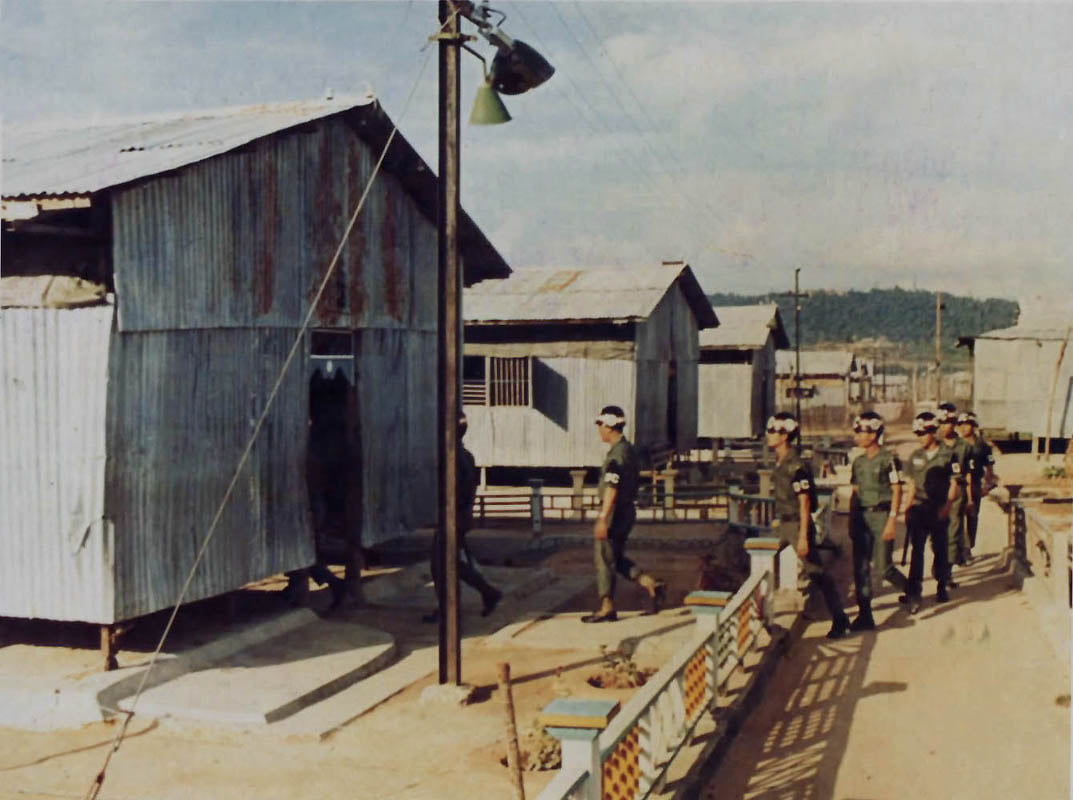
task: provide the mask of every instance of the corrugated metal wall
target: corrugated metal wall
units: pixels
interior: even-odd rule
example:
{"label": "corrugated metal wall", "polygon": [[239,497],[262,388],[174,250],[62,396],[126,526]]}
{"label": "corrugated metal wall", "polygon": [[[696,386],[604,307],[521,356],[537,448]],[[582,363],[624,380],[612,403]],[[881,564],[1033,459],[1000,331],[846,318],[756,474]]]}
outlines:
{"label": "corrugated metal wall", "polygon": [[[116,619],[131,618],[173,605],[274,382],[296,332],[284,330],[235,329],[204,331],[170,331],[118,334],[113,338],[108,398],[108,449],[106,514],[116,527]],[[188,601],[220,594],[275,573],[312,564],[314,557],[304,470],[308,412],[309,374],[306,358],[298,357],[288,374],[191,587]]]}
{"label": "corrugated metal wall", "polygon": [[646,321],[637,325],[638,382],[637,387],[637,443],[667,443],[667,394],[670,361],[676,361],[678,402],[677,411],[677,450],[684,451],[693,447],[697,437],[698,387],[697,363],[699,355],[698,332],[696,320],[682,291],[676,283],[660,302]]}
{"label": "corrugated metal wall", "polygon": [[75,310],[6,309],[0,313],[0,507],[0,616],[107,622],[113,620],[113,527],[104,519],[105,429],[109,347],[114,311],[112,305]]}
{"label": "corrugated metal wall", "polygon": [[[374,156],[343,120],[334,119],[259,141],[246,148],[116,192],[113,198],[115,272],[121,334],[115,345],[110,435],[109,506],[116,514],[118,615],[123,619],[171,605],[261,408],[370,174]],[[375,183],[312,323],[318,328],[357,329],[354,366],[363,463],[362,542],[369,546],[434,520],[436,504],[436,230],[395,177],[384,171]],[[310,564],[314,557],[304,473],[310,368],[305,347],[289,375],[192,590],[190,600],[224,592],[273,573]]]}
{"label": "corrugated metal wall", "polygon": [[755,379],[755,368],[750,364],[700,364],[698,368],[699,376],[699,436],[712,438],[727,437],[750,437],[754,435],[751,413]]}
{"label": "corrugated metal wall", "polygon": [[372,545],[435,521],[437,508],[437,340],[435,334],[386,330],[366,330],[357,333],[355,351],[361,424],[362,463],[364,495],[362,506],[364,516],[361,535],[364,544]]}
{"label": "corrugated metal wall", "polygon": [[[121,331],[250,327],[296,328],[300,324],[370,174],[373,161],[371,153],[342,119],[331,119],[307,128],[263,139],[248,147],[114,193],[114,260]],[[435,330],[435,229],[393,175],[383,171],[373,186],[362,215],[345,248],[331,285],[319,304],[315,326]]]}
{"label": "corrugated metal wall", "polygon": [[[974,406],[982,427],[1003,428],[1012,432],[1031,432],[1038,436],[1046,436],[1048,403],[1061,341],[977,339],[975,345],[975,367]],[[1067,348],[1060,371],[1051,416],[1051,436],[1064,438],[1073,435],[1073,349]]]}
{"label": "corrugated metal wall", "polygon": [[633,399],[637,394],[635,365],[633,361],[620,359],[534,358],[534,407],[464,406],[469,426],[465,441],[480,466],[584,467],[601,465],[607,447],[599,441],[593,421],[603,405],[616,404],[623,408],[627,417],[626,436],[635,441],[637,419]]}

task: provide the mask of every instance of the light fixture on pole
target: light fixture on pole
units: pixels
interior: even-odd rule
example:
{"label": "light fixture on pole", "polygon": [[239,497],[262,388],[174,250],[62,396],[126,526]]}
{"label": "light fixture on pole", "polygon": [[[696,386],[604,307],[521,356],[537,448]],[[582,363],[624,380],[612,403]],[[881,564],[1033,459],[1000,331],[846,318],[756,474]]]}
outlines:
{"label": "light fixture on pole", "polygon": [[[461,260],[459,251],[460,191],[460,48],[479,56],[465,44],[475,38],[461,32],[462,17],[476,25],[482,36],[498,48],[478,95],[471,117],[472,124],[494,124],[508,121],[510,117],[496,92],[517,94],[539,86],[555,71],[534,49],[505,35],[498,27],[507,16],[481,3],[478,7],[468,0],[438,0],[440,32],[431,38],[439,42],[439,171],[437,232],[438,246],[438,458],[440,508],[438,521],[437,554],[442,567],[442,579],[437,587],[439,619],[439,683],[461,684],[458,563],[460,539],[458,492],[459,418],[461,412],[462,288]],[[499,23],[492,25],[490,16],[499,15]]]}
{"label": "light fixture on pole", "polygon": [[469,120],[470,125],[493,125],[506,123],[512,118],[492,84],[492,80],[487,69],[487,64],[484,58],[470,47],[464,45],[462,47],[480,60],[484,69],[484,80],[478,88],[475,100]]}

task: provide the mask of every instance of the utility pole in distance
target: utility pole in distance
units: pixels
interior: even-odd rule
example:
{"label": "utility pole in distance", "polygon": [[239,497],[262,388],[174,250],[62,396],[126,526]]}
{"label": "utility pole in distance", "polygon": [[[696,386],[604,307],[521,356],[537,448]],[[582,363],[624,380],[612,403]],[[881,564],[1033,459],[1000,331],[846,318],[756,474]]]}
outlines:
{"label": "utility pole in distance", "polygon": [[794,298],[795,339],[795,377],[793,390],[795,399],[795,415],[803,430],[803,422],[801,414],[801,390],[800,335],[800,299],[809,297],[809,293],[801,293],[799,289],[799,274],[802,268],[796,268],[794,272],[794,291],[783,295]]}
{"label": "utility pole in distance", "polygon": [[942,312],[943,308],[941,291],[936,294],[936,333],[935,344],[936,406],[940,405],[941,399],[942,359],[941,343],[942,321]]}

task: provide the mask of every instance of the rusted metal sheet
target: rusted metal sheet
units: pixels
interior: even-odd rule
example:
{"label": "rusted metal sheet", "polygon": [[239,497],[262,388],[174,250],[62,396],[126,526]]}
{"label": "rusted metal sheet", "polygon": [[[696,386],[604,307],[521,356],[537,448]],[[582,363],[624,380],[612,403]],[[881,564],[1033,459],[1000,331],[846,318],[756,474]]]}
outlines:
{"label": "rusted metal sheet", "polygon": [[[370,152],[343,120],[327,120],[311,129],[281,134],[187,169],[173,177],[141,183],[114,193],[115,265],[121,331],[237,327],[298,327],[323,280],[349,219],[350,200],[369,172]],[[396,177],[383,173],[376,183],[319,302],[314,322],[318,327],[435,329],[435,306],[422,291],[423,302],[414,304],[414,282],[435,282],[434,274],[416,274],[436,255],[413,252],[435,242],[434,224],[419,211]]]}
{"label": "rusted metal sheet", "polygon": [[[177,331],[119,334],[113,338],[109,381],[106,515],[115,525],[116,619],[134,618],[173,605],[225,491],[294,337],[295,331],[245,329],[241,330]],[[311,564],[314,558],[304,474],[304,456],[307,432],[309,368],[304,357],[289,371],[192,584],[188,601],[215,595],[278,572]]]}
{"label": "rusted metal sheet", "polygon": [[187,166],[221,154],[277,132],[334,114],[375,103],[375,97],[363,97],[203,110],[111,119],[69,120],[56,123],[5,126],[4,137],[5,164],[3,194],[9,197],[91,193]]}
{"label": "rusted metal sheet", "polygon": [[114,308],[107,305],[75,310],[7,309],[0,313],[0,476],[0,616],[105,622],[113,621],[113,521],[106,518],[104,507],[106,405],[110,340]]}

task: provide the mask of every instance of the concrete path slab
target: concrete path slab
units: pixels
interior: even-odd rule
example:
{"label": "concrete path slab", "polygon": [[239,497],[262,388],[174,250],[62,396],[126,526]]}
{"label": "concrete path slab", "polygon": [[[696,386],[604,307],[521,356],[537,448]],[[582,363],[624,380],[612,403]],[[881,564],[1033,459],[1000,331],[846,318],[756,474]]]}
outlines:
{"label": "concrete path slab", "polygon": [[[309,624],[242,650],[212,664],[186,673],[143,693],[137,707],[139,714],[228,723],[263,724],[278,720],[356,683],[389,663],[395,652],[394,638],[382,631],[358,624],[319,619]],[[128,709],[131,697],[119,702],[120,709]]]}
{"label": "concrete path slab", "polygon": [[[26,674],[17,661],[0,660],[0,725],[32,730],[46,730],[76,727],[111,717],[122,700],[134,694],[144,675],[148,661],[148,656],[144,661],[110,672],[95,672],[74,677],[55,670],[45,670],[36,674]],[[152,688],[193,670],[201,669],[214,662],[308,625],[320,618],[309,609],[296,609],[264,620],[236,627],[211,642],[183,650],[161,652],[145,685]]]}

